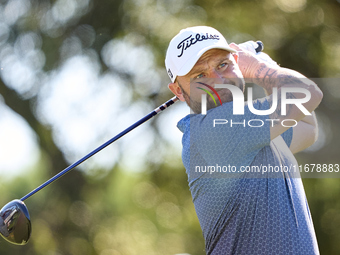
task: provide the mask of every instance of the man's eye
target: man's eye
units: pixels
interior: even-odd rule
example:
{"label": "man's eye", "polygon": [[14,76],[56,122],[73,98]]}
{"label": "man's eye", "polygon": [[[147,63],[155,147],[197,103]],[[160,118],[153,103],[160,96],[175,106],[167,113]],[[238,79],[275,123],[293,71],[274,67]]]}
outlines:
{"label": "man's eye", "polygon": [[195,79],[203,78],[204,76],[204,74],[200,74],[196,76]]}
{"label": "man's eye", "polygon": [[228,67],[228,64],[227,63],[223,63],[219,65],[220,70],[222,68]]}

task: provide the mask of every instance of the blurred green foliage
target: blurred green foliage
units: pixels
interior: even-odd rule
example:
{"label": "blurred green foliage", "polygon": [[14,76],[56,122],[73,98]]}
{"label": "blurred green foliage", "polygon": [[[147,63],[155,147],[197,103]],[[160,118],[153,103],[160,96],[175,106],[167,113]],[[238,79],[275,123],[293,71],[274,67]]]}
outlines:
{"label": "blurred green foliage", "polygon": [[[23,118],[39,138],[37,142],[41,152],[41,158],[34,169],[28,169],[19,177],[9,180],[0,180],[0,205],[22,196],[70,164],[68,157],[69,151],[57,142],[53,124],[46,122],[39,112],[39,96],[43,87],[45,77],[52,74],[74,56],[84,55],[99,66],[99,75],[110,74],[118,75],[128,89],[133,102],[144,102],[155,107],[172,96],[165,86],[169,82],[163,67],[166,48],[169,41],[179,30],[188,26],[201,25],[213,26],[222,32],[229,42],[240,43],[247,40],[262,40],[268,53],[282,66],[294,69],[311,78],[340,78],[340,2],[335,0],[257,0],[253,1],[199,0],[12,0],[1,0],[0,5],[0,42],[1,67],[8,69],[12,62],[4,62],[5,57],[15,53],[29,58],[31,68],[28,77],[20,77],[14,72],[14,79],[2,72],[0,84],[0,92],[6,105]],[[148,148],[147,156],[143,160],[143,171],[128,171],[119,162],[125,151],[120,149],[118,159],[109,170],[94,166],[90,175],[83,171],[73,171],[27,201],[33,225],[33,233],[28,245],[22,247],[11,245],[0,239],[0,254],[40,255],[116,255],[145,254],[149,255],[185,253],[204,255],[204,242],[187,185],[185,170],[181,163],[180,150],[162,136],[157,120],[152,120],[150,127],[155,137],[153,146]],[[303,179],[313,219],[321,254],[340,254],[340,179]],[[319,144],[313,149],[296,155],[299,163],[339,163],[340,148],[339,109],[340,87],[330,86],[325,82],[321,87],[324,92],[323,102],[317,111],[322,131]],[[116,68],[105,60],[103,48],[116,40],[125,40],[135,47],[144,46],[151,50],[145,57],[154,60],[157,73],[157,92],[149,93],[148,82],[156,77],[135,78],[134,70]],[[145,59],[137,64],[131,60],[134,69],[142,68],[147,63]],[[33,40],[31,56],[25,51]],[[132,153],[130,162],[139,156]],[[20,78],[25,79],[21,84],[16,83]],[[176,125],[175,121],[167,124]]]}

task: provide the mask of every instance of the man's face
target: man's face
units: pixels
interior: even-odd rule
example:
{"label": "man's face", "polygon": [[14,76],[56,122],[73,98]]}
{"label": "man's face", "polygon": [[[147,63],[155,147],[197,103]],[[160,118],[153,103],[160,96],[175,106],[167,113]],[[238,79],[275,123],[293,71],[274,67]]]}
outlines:
{"label": "man's face", "polygon": [[[207,97],[207,110],[220,105],[217,95],[208,87],[210,86],[214,88],[216,84],[229,84],[239,87],[243,92],[245,85],[243,77],[234,57],[231,53],[224,50],[213,49],[208,51],[198,60],[196,64],[188,74],[184,76],[177,77],[176,81],[174,84],[173,88],[169,87],[181,100],[186,102],[191,109],[196,113],[201,113],[201,94],[207,93],[203,90],[209,90],[217,102],[217,106],[210,96]],[[221,99],[222,103],[233,101],[231,92],[227,89],[216,89],[217,92]]]}

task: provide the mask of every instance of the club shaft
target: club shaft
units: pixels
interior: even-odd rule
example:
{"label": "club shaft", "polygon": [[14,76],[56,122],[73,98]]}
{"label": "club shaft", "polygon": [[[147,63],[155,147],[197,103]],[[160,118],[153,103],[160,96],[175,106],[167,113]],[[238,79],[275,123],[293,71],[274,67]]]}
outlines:
{"label": "club shaft", "polygon": [[58,179],[79,165],[100,151],[123,136],[137,127],[150,119],[159,113],[173,104],[178,101],[178,98],[175,96],[163,104],[135,123],[129,127],[97,148],[77,161],[60,172],[38,187],[30,192],[19,200],[24,201],[45,187]]}

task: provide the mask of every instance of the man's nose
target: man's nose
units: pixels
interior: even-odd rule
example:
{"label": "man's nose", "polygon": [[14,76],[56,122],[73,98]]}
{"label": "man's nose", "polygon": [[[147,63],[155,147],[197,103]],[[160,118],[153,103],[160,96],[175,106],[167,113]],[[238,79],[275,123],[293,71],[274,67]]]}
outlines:
{"label": "man's nose", "polygon": [[224,79],[221,74],[220,74],[215,70],[211,71],[211,72],[209,76],[210,79],[211,77],[211,83],[213,84],[211,84],[214,88],[215,84],[222,84],[224,83]]}

